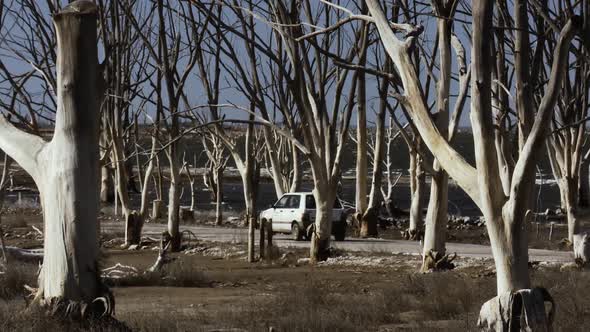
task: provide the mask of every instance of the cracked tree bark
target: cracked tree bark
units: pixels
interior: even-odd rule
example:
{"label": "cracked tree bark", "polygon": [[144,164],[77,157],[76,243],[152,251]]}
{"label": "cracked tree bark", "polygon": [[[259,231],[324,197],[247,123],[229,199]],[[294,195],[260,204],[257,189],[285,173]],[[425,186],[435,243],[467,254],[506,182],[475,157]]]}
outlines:
{"label": "cracked tree bark", "polygon": [[56,115],[54,136],[50,142],[46,142],[41,138],[21,131],[0,116],[0,148],[8,154],[32,176],[40,192],[44,221],[44,261],[39,277],[39,291],[36,298],[45,304],[63,300],[90,303],[104,291],[99,278],[98,263],[99,246],[98,241],[98,219],[100,196],[99,130],[99,102],[97,46],[97,18],[96,7],[91,1],[77,1],[70,4],[53,18],[57,39],[57,93],[58,107]]}

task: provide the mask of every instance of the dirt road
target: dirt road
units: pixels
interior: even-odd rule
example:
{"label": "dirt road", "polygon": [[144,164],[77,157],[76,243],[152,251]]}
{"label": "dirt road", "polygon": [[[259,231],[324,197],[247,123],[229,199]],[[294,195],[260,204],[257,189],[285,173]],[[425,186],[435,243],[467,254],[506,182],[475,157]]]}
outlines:
{"label": "dirt road", "polygon": [[[331,245],[335,248],[350,251],[375,252],[383,252],[399,254],[405,253],[418,255],[421,251],[419,242],[398,240],[390,240],[374,238],[365,239],[349,238],[341,242],[332,241]],[[247,242],[247,229],[189,225],[182,225],[181,230],[188,230],[194,233],[201,240],[222,242],[241,243]],[[485,245],[458,243],[447,243],[447,251],[463,257],[480,258],[492,258],[490,247]],[[573,254],[569,252],[537,249],[529,249],[530,261],[569,262],[573,261]],[[309,241],[292,241],[288,235],[277,235],[273,239],[275,244],[281,247],[309,248]],[[166,225],[157,223],[145,224],[143,234],[159,238],[160,233],[165,230]],[[102,232],[123,232],[123,223],[108,222],[101,225]]]}

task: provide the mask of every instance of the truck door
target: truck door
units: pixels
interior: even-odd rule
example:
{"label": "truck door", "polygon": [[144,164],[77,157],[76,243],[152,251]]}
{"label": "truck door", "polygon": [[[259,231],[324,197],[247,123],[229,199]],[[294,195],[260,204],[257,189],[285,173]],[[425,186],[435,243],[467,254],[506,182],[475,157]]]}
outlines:
{"label": "truck door", "polygon": [[289,195],[283,195],[277,202],[273,207],[272,227],[274,232],[286,232],[290,231],[290,224],[287,228],[285,225],[286,214],[286,210],[287,204],[289,200]]}

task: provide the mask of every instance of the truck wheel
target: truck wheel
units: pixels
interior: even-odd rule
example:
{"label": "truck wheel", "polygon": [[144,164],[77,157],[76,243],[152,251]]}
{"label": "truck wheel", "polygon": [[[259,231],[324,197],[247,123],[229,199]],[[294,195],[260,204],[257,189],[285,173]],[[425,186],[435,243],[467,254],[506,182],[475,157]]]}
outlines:
{"label": "truck wheel", "polygon": [[291,234],[293,240],[296,241],[301,241],[303,238],[303,232],[299,226],[295,221],[292,225]]}

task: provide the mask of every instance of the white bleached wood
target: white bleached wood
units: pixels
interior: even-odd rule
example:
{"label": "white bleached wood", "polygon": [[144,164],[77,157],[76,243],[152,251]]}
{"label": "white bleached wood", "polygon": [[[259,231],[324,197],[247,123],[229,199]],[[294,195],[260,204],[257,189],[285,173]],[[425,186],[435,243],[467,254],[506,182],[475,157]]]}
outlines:
{"label": "white bleached wood", "polygon": [[442,136],[431,119],[428,108],[423,99],[419,81],[407,49],[413,41],[413,37],[409,37],[405,42],[400,41],[395,35],[380,6],[379,2],[375,0],[367,0],[366,3],[378,29],[381,40],[388,54],[393,61],[402,81],[405,93],[403,102],[411,108],[412,118],[426,145],[436,156],[438,161],[466,192],[479,207],[480,202],[478,182],[475,168],[467,163],[464,159]]}
{"label": "white bleached wood", "polygon": [[18,162],[33,178],[39,188],[45,224],[44,260],[39,279],[39,291],[38,298],[48,300],[55,298],[89,302],[98,297],[101,288],[97,270],[98,248],[98,233],[97,220],[99,209],[99,185],[100,181],[99,158],[99,117],[97,84],[98,78],[96,5],[89,1],[76,1],[54,16],[57,41],[57,108],[54,137],[48,144],[40,138],[20,131],[4,119],[0,119],[0,148]]}

